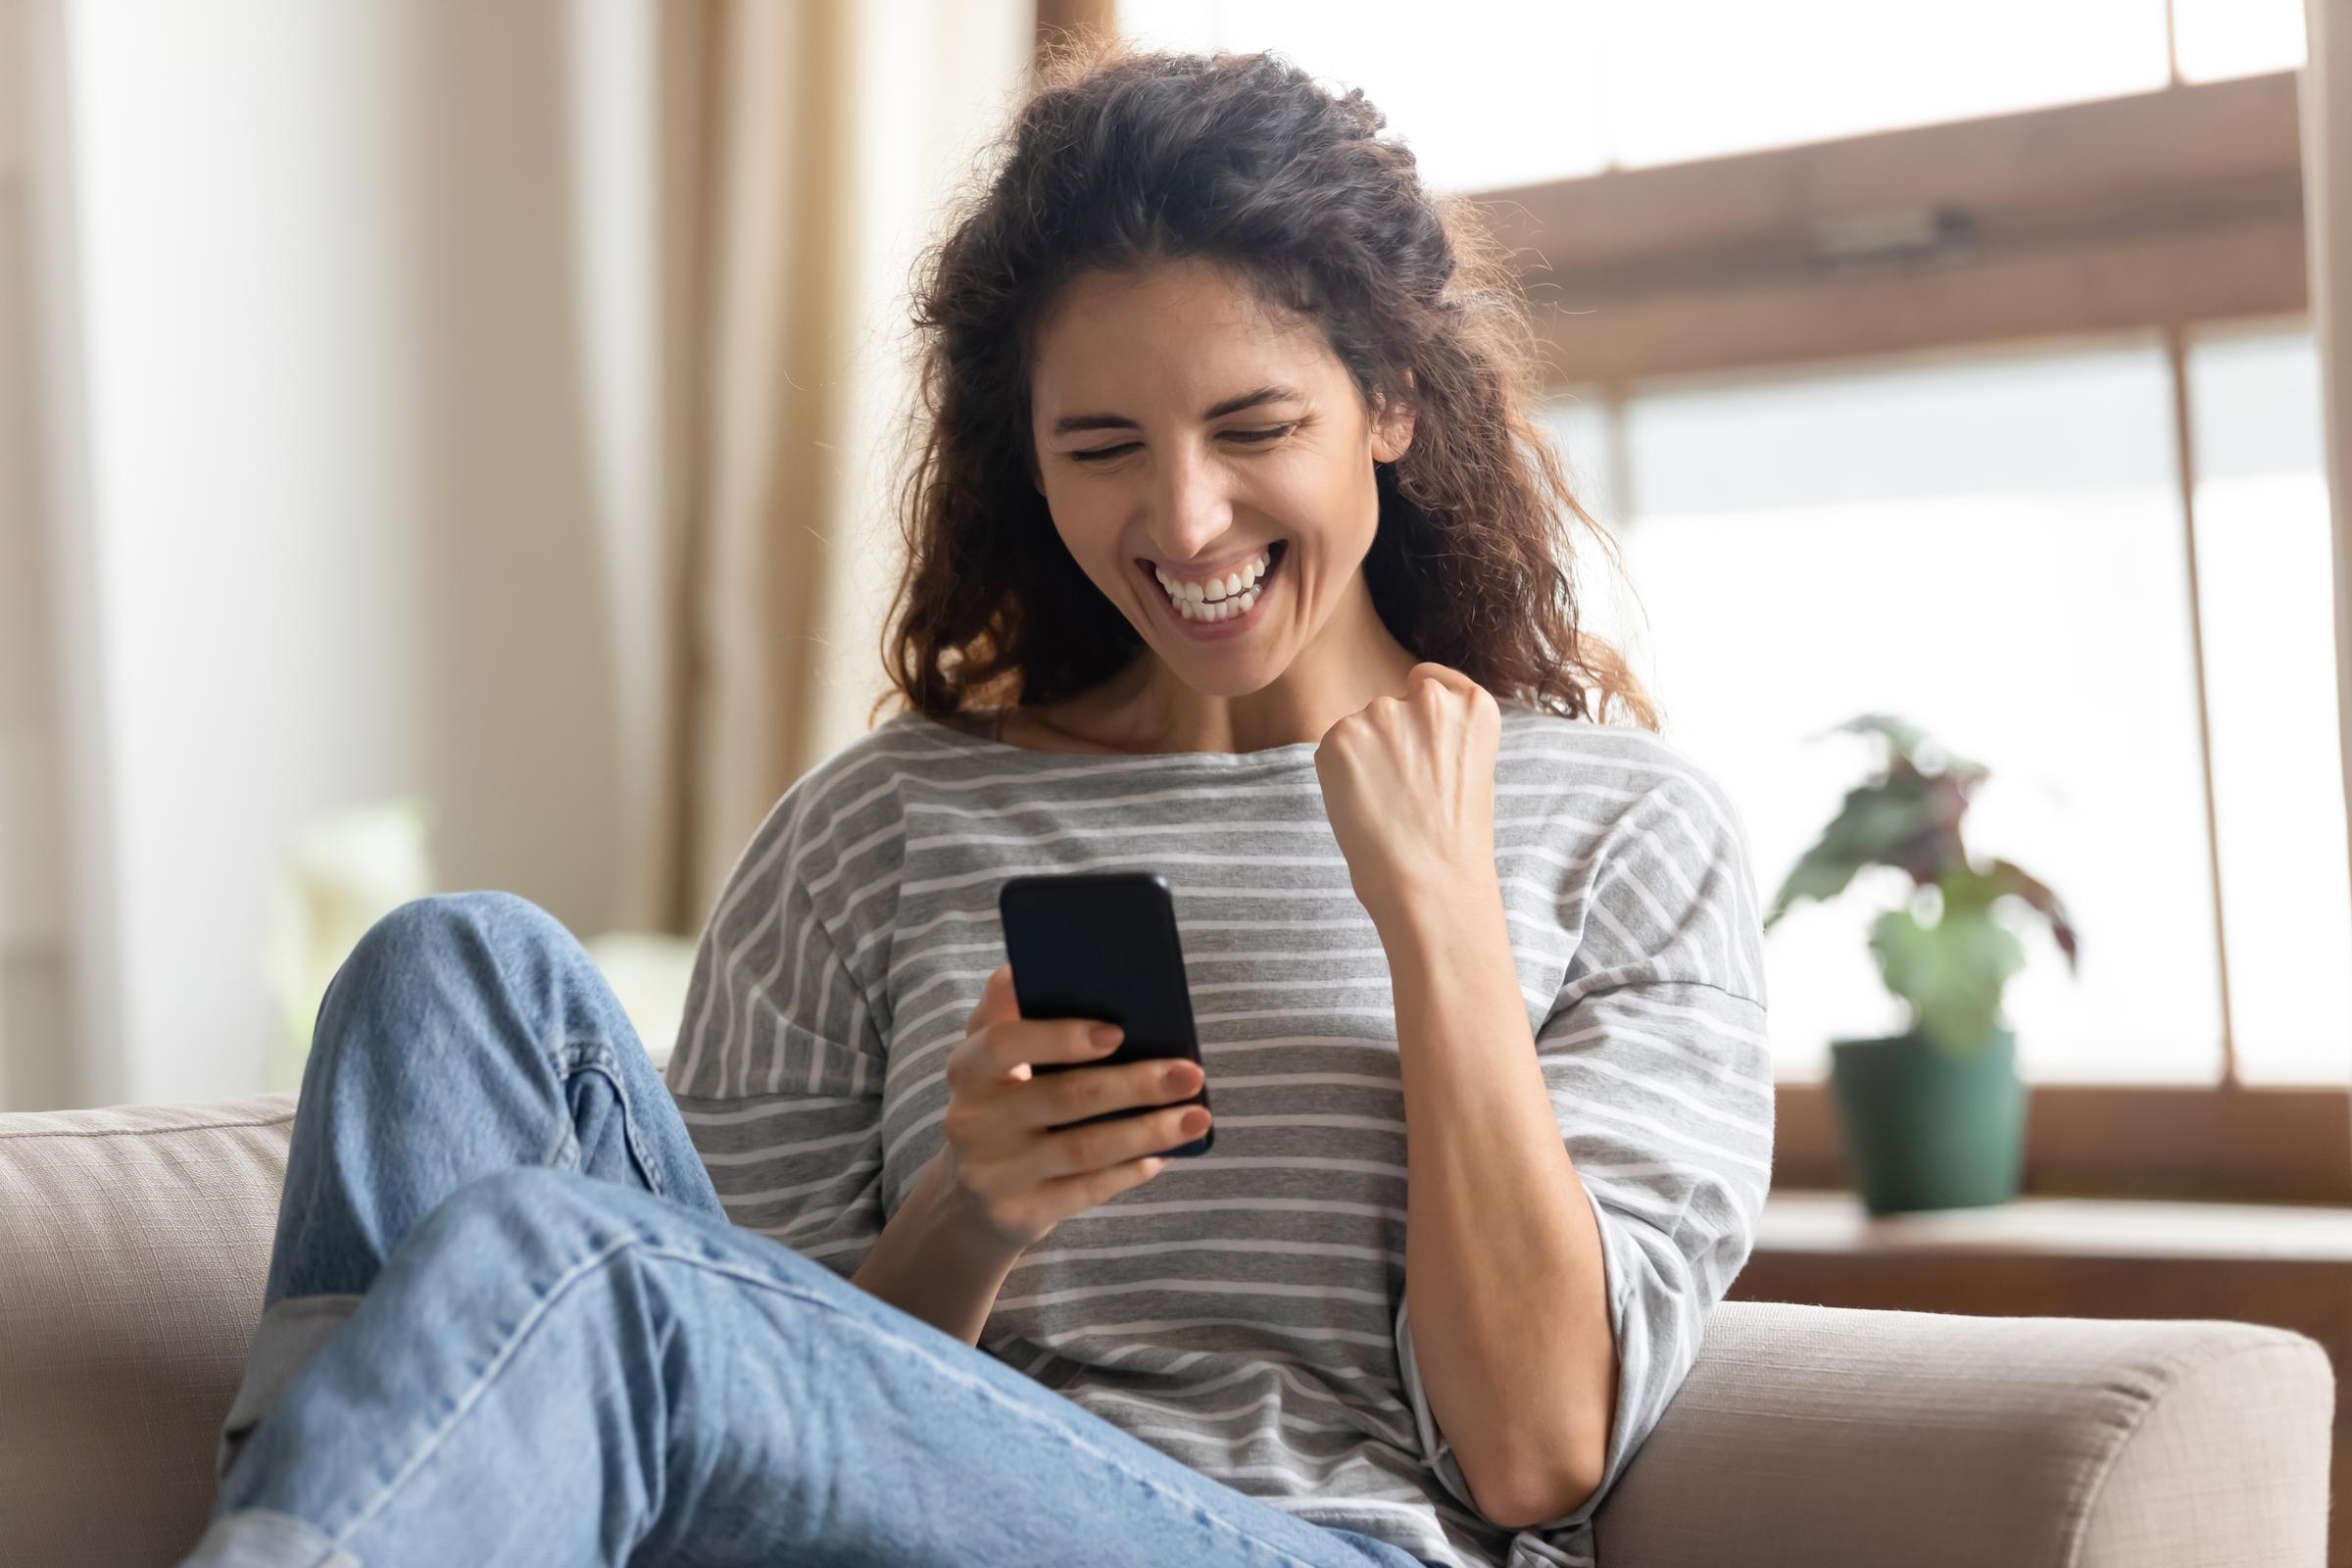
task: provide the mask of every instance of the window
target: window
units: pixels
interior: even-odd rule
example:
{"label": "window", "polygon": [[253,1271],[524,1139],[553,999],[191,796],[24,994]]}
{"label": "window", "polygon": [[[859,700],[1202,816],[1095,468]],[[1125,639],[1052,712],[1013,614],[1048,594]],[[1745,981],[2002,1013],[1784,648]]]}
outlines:
{"label": "window", "polygon": [[[2214,1084],[2224,1073],[2221,933],[2227,931],[2236,1073],[2250,1083],[2341,1083],[2352,1070],[2352,917],[2335,732],[2326,497],[2320,463],[2316,353],[2295,326],[2201,336],[2187,357],[2197,463],[2197,564],[2218,822],[2209,840],[2171,361],[2154,338],[1639,388],[1610,410],[1584,396],[1557,406],[1563,447],[1616,523],[1635,596],[1596,573],[1588,580],[1594,625],[1626,648],[1667,710],[1667,734],[1724,780],[1744,812],[1766,898],[1875,753],[1859,738],[1811,739],[1857,712],[1894,710],[1993,769],[1970,815],[1974,849],[2017,860],[2055,886],[2083,933],[2081,976],[2071,977],[2036,922],[2020,921],[2032,959],[2007,993],[2026,1075],[2040,1081]],[[1868,918],[1906,886],[1889,871],[1830,906],[1802,905],[1768,943],[1777,1063],[1786,1078],[1820,1077],[1829,1039],[1901,1027],[1862,943]],[[2215,901],[2209,843],[2219,841],[2223,898]]]}
{"label": "window", "polygon": [[2307,329],[2294,324],[2213,329],[2196,335],[2186,359],[2195,480],[2196,554],[2211,723],[2218,840],[2236,1074],[2248,1083],[2342,1083],[2352,1066],[2352,923],[2333,666],[2330,542],[2317,349]]}
{"label": "window", "polygon": [[[2155,344],[2130,343],[1639,392],[1624,404],[1624,558],[1648,620],[1605,616],[1667,710],[1667,735],[1713,771],[1740,804],[1766,899],[1875,755],[1859,738],[1808,739],[1862,711],[1896,711],[1994,771],[1969,815],[1977,851],[1998,850],[2055,887],[2083,934],[2081,979],[2070,981],[2047,937],[2028,935],[2031,961],[2009,990],[2025,1072],[2042,1078],[2212,1082],[2220,1067],[2219,997],[2186,586],[2166,359]],[[1767,946],[1778,1065],[1787,1076],[1819,1077],[1830,1038],[1903,1027],[1862,943],[1874,894],[1896,901],[1908,880],[1891,871],[1830,905],[1799,906]]]}

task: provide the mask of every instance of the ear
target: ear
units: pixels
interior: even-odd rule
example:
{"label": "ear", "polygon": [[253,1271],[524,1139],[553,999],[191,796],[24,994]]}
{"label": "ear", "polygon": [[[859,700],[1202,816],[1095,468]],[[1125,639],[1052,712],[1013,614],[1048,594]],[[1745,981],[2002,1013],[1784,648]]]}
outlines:
{"label": "ear", "polygon": [[[1407,398],[1383,399],[1375,410],[1372,424],[1372,454],[1376,462],[1394,463],[1402,457],[1410,444],[1416,425],[1416,411]],[[1411,370],[1402,372],[1408,396],[1415,386]]]}
{"label": "ear", "polygon": [[1383,406],[1376,416],[1373,426],[1371,445],[1373,458],[1378,462],[1394,463],[1402,457],[1409,447],[1415,428],[1415,411],[1407,404],[1392,403]]}

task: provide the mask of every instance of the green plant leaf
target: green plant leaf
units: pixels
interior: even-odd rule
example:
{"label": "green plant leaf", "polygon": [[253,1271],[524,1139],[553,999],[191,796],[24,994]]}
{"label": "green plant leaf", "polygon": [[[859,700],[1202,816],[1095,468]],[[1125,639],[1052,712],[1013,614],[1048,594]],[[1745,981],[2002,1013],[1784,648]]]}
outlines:
{"label": "green plant leaf", "polygon": [[1885,912],[1873,922],[1869,943],[1888,990],[1910,1004],[1915,1028],[1947,1050],[1966,1050],[1981,1045],[1998,1024],[2001,999],[2007,980],[2025,964],[2025,950],[2014,934],[1990,918],[1988,906],[1964,902],[1949,903],[1935,926],[1922,926],[1905,907]]}
{"label": "green plant leaf", "polygon": [[1846,795],[1842,807],[1816,843],[1798,860],[1776,895],[1764,924],[1768,929],[1797,901],[1808,897],[1823,901],[1842,891],[1861,868],[1872,864],[1899,862],[1892,858],[1936,825],[1932,793],[1924,781],[1914,775],[1856,787]]}
{"label": "green plant leaf", "polygon": [[2056,895],[2045,885],[2007,860],[1994,859],[1985,879],[1995,885],[2000,893],[2020,898],[2048,919],[2053,938],[2074,972],[2079,972],[2079,936]]}

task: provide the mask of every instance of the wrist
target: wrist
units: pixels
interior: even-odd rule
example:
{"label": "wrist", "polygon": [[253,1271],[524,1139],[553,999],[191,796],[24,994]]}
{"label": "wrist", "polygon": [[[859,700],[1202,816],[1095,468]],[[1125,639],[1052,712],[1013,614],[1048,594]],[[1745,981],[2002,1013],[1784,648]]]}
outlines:
{"label": "wrist", "polygon": [[1384,876],[1377,898],[1362,900],[1393,961],[1404,951],[1421,952],[1446,949],[1467,935],[1482,938],[1486,925],[1501,916],[1502,901],[1498,876],[1491,862],[1485,866]]}
{"label": "wrist", "polygon": [[905,1207],[915,1210],[916,1227],[928,1254],[969,1276],[1008,1273],[1023,1249],[1007,1246],[986,1226],[969,1196],[957,1185],[950,1160],[950,1150],[943,1145],[929,1159],[910,1188]]}

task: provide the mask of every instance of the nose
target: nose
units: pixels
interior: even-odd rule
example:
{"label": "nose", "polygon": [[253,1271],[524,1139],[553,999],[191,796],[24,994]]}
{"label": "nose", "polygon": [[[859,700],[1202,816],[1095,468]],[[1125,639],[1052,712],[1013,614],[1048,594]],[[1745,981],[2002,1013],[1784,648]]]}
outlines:
{"label": "nose", "polygon": [[1212,552],[1217,542],[1231,532],[1233,509],[1223,466],[1209,461],[1188,443],[1181,443],[1171,460],[1159,466],[1159,476],[1151,499],[1154,511],[1148,531],[1161,560],[1176,564]]}

